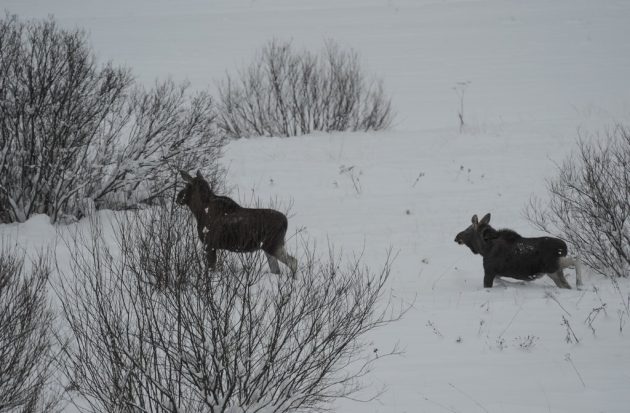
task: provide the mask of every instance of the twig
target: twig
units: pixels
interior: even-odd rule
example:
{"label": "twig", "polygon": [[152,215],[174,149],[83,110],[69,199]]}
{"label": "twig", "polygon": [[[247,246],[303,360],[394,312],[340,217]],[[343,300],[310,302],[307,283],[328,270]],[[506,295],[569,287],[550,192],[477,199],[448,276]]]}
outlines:
{"label": "twig", "polygon": [[604,303],[599,307],[593,308],[592,310],[587,317],[584,322],[591,328],[593,335],[595,335],[595,330],[592,324],[593,324],[599,313],[603,310],[605,311],[606,305],[606,303]]}
{"label": "twig", "polygon": [[563,322],[562,324],[566,326],[567,330],[567,333],[566,340],[569,344],[571,341],[571,335],[575,341],[575,342],[579,344],[579,340],[570,325],[569,321],[563,315],[562,317]]}
{"label": "twig", "polygon": [[440,407],[451,412],[452,413],[458,413],[458,410],[455,409],[449,406],[446,406],[429,398],[425,396],[422,396],[423,399]]}
{"label": "twig", "polygon": [[420,172],[412,185],[412,187],[415,187],[416,185],[423,176],[424,178],[425,173],[424,172]]}
{"label": "twig", "polygon": [[545,397],[547,407],[547,411],[550,413],[551,413],[551,409],[549,399],[547,393],[542,385],[541,386],[539,382],[539,387],[540,387],[542,392]]}
{"label": "twig", "polygon": [[431,320],[429,320],[426,325],[427,327],[431,327],[435,335],[436,335],[442,338],[444,337],[443,335]]}
{"label": "twig", "polygon": [[564,359],[570,363],[576,373],[576,374],[580,380],[584,388],[585,387],[586,387],[585,383],[580,373],[573,362],[570,353],[566,353]]}
{"label": "twig", "polygon": [[458,388],[453,384],[449,382],[448,384],[453,388],[471,400],[479,407],[484,411],[487,413],[489,413],[489,412],[482,404],[472,397],[460,389]]}
{"label": "twig", "polygon": [[627,302],[624,298],[623,293],[619,284],[616,278],[610,277],[612,283],[614,288],[618,293],[621,299],[621,301],[628,316],[630,316],[630,293],[628,293],[627,300]]}
{"label": "twig", "polygon": [[561,309],[569,316],[571,316],[571,312],[570,314],[562,305],[552,292],[547,291],[545,294],[545,298],[549,298],[556,302]]}
{"label": "twig", "polygon": [[459,259],[449,266],[439,275],[437,279],[436,278],[432,284],[432,290],[435,290],[436,284],[445,276],[447,272],[458,265],[461,260],[462,259]]}
{"label": "twig", "polygon": [[460,133],[462,133],[465,124],[464,119],[464,97],[466,89],[471,82],[469,81],[464,81],[462,82],[457,82],[453,89],[459,98],[459,108],[458,115],[459,121]]}
{"label": "twig", "polygon": [[501,333],[498,337],[502,337],[508,329],[512,324],[514,320],[521,310],[522,308],[522,306],[520,306],[513,316],[509,323]]}

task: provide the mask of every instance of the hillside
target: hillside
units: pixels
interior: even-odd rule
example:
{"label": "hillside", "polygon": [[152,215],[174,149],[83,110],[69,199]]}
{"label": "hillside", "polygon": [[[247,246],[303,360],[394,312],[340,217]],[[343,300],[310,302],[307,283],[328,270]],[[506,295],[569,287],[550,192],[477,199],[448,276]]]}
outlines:
{"label": "hillside", "polygon": [[[411,307],[402,320],[381,329],[367,338],[375,349],[388,349],[397,343],[405,354],[379,360],[365,380],[367,387],[359,396],[369,397],[384,387],[386,392],[369,401],[339,400],[334,407],[346,413],[483,412],[627,412],[630,405],[630,325],[623,310],[630,300],[630,281],[622,279],[617,290],[610,281],[587,270],[583,290],[558,290],[548,277],[527,284],[508,280],[484,290],[482,260],[454,242],[455,234],[468,226],[472,215],[491,212],[493,226],[511,228],[526,236],[541,235],[522,215],[530,196],[546,196],[546,179],[554,176],[557,166],[574,148],[579,129],[592,140],[596,132],[630,116],[630,89],[626,87],[630,56],[630,4],[623,1],[518,1],[480,0],[460,1],[362,0],[303,2],[276,0],[202,2],[196,1],[85,2],[77,0],[35,1],[2,0],[2,8],[26,18],[53,14],[62,26],[86,28],[99,58],[129,65],[141,81],[149,85],[156,78],[188,79],[195,88],[211,87],[227,72],[246,64],[259,47],[270,38],[292,39],[296,45],[318,49],[327,37],[359,50],[367,72],[383,78],[398,116],[393,129],[376,133],[320,133],[292,138],[251,138],[229,142],[222,158],[232,196],[248,204],[253,198],[274,199],[282,206],[291,205],[288,249],[299,251],[299,237],[308,237],[323,246],[330,242],[345,252],[363,253],[364,262],[376,269],[384,263],[389,247],[396,254],[388,291]],[[27,248],[29,254],[54,243],[64,259],[58,239],[86,222],[53,228],[42,215],[21,224],[0,225],[0,238]],[[457,115],[460,99],[453,89],[460,82],[469,82],[464,94],[465,128],[460,133]],[[568,281],[575,286],[574,273],[569,271]],[[108,220],[114,213],[100,212]]]}

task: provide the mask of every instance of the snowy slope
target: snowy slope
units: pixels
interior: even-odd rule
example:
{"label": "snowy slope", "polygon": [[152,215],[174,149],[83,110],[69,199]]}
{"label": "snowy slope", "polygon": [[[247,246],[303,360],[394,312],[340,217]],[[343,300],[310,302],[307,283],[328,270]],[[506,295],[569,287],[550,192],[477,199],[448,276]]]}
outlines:
{"label": "snowy slope", "polygon": [[[630,64],[630,3],[623,1],[464,1],[393,0],[303,1],[278,0],[236,1],[43,1],[0,0],[1,7],[24,17],[43,17],[53,12],[62,26],[87,28],[99,58],[129,65],[143,83],[167,76],[190,80],[194,87],[210,87],[227,71],[245,63],[266,40],[274,36],[317,49],[327,37],[360,50],[367,71],[383,77],[399,117],[392,131],[370,134],[322,134],[288,139],[264,138],[230,142],[223,160],[235,198],[278,198],[283,204],[293,203],[289,232],[301,231],[322,245],[329,240],[346,251],[365,251],[365,261],[376,268],[383,263],[389,246],[397,252],[390,287],[397,298],[413,305],[403,320],[377,332],[370,338],[375,348],[386,349],[398,342],[406,354],[380,361],[368,379],[365,397],[384,386],[387,392],[371,402],[341,401],[336,406],[340,412],[627,412],[630,408],[630,323],[620,332],[620,311],[630,292],[629,282],[621,282],[621,295],[608,281],[588,272],[583,291],[560,291],[546,278],[527,284],[505,282],[488,291],[482,288],[481,259],[453,242],[455,234],[470,224],[471,215],[492,212],[492,223],[531,236],[538,234],[521,215],[531,195],[545,195],[545,180],[572,148],[578,127],[590,130],[630,116],[630,90],[626,84]],[[53,228],[40,215],[26,223],[0,226],[0,236],[33,250],[52,243],[67,227]],[[457,122],[458,98],[452,88],[460,81],[471,81],[464,95],[466,130],[460,135]],[[567,342],[563,316],[568,320],[580,343]],[[594,332],[584,320],[605,302],[606,306],[592,324]],[[299,248],[295,237],[288,246]]]}
{"label": "snowy slope", "polygon": [[[291,226],[325,243],[327,238],[349,250],[366,249],[365,257],[375,267],[382,263],[389,245],[399,252],[390,285],[397,297],[414,306],[402,321],[372,336],[374,347],[384,349],[398,343],[407,351],[402,357],[383,360],[371,377],[376,390],[382,384],[389,389],[380,399],[367,405],[345,402],[341,411],[374,412],[458,411],[523,412],[543,411],[627,412],[630,356],[627,332],[620,334],[618,310],[623,310],[622,299],[607,281],[587,275],[584,290],[559,291],[548,278],[527,284],[507,282],[489,291],[483,289],[481,259],[453,242],[455,234],[469,225],[471,214],[491,211],[496,226],[508,225],[526,234],[536,234],[521,217],[522,207],[536,187],[541,192],[545,174],[554,171],[551,161],[537,151],[546,144],[550,155],[560,153],[567,144],[532,132],[473,136],[444,131],[433,133],[403,133],[324,135],[285,140],[277,138],[232,142],[224,160],[229,164],[231,181],[244,191],[252,189],[260,196],[292,197],[294,202]],[[608,312],[595,320],[595,335],[584,320],[605,302]],[[349,176],[339,172],[341,166],[354,166],[362,189],[358,194]],[[568,320],[581,343],[567,343],[563,316]],[[513,168],[524,172],[505,173]],[[627,296],[629,284],[622,284]],[[573,272],[569,279],[574,286]]]}

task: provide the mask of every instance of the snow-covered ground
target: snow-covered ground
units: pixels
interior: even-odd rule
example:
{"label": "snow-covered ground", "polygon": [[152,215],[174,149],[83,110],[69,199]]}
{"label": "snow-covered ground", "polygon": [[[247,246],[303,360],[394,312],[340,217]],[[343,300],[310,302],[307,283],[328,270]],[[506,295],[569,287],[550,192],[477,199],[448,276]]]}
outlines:
{"label": "snow-covered ground", "polygon": [[[302,231],[323,244],[329,240],[346,251],[365,251],[365,262],[376,268],[383,263],[389,246],[398,253],[389,285],[396,298],[413,305],[402,320],[378,331],[370,337],[375,348],[386,349],[397,343],[406,351],[402,356],[382,359],[368,377],[366,395],[385,386],[387,392],[366,404],[343,399],[336,406],[340,412],[630,412],[630,323],[620,331],[620,312],[630,292],[630,283],[623,279],[619,291],[608,281],[587,271],[583,290],[558,290],[548,278],[525,284],[506,281],[491,290],[483,289],[481,259],[453,242],[455,234],[469,225],[472,214],[492,213],[492,223],[531,236],[539,233],[523,218],[523,209],[532,195],[545,196],[545,180],[573,147],[578,128],[594,131],[630,116],[630,91],[627,74],[630,69],[630,1],[619,1],[380,0],[268,0],[170,1],[0,0],[2,8],[26,18],[54,14],[62,26],[86,28],[99,58],[130,66],[140,80],[149,84],[156,78],[189,79],[195,88],[210,87],[226,73],[245,63],[268,38],[292,39],[296,45],[318,49],[327,37],[360,51],[366,71],[383,78],[399,117],[392,130],[380,133],[317,134],[294,138],[258,138],[230,142],[223,160],[235,198],[248,199],[252,190],[260,198],[274,197],[293,204],[289,232]],[[67,227],[52,228],[40,215],[24,224],[0,225],[0,236],[33,249],[53,243]],[[460,82],[470,82],[464,94],[466,129],[460,134],[457,116],[459,99],[453,88]],[[606,310],[600,312],[590,327],[586,321],[593,310],[605,304]],[[566,318],[580,342],[567,342]]]}

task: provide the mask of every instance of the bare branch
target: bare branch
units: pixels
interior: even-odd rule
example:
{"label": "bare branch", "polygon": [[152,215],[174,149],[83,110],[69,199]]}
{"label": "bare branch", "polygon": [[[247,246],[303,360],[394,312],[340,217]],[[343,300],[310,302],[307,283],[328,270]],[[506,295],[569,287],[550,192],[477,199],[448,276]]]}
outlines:
{"label": "bare branch", "polygon": [[284,43],[273,40],[266,45],[250,67],[238,73],[239,81],[235,81],[228,75],[227,79],[219,85],[220,103],[218,110],[218,123],[221,130],[228,136],[237,138],[255,135],[264,136],[296,136],[314,131],[379,130],[389,127],[393,119],[391,102],[385,95],[381,81],[369,83],[361,70],[357,53],[353,51],[342,51],[333,41],[327,41],[323,51],[317,56],[307,51],[295,52],[289,43]]}
{"label": "bare branch", "polygon": [[90,236],[77,236],[67,242],[74,251],[72,269],[59,288],[65,316],[73,331],[74,343],[67,347],[67,376],[76,386],[78,394],[89,401],[92,412],[141,406],[147,410],[169,407],[169,411],[196,411],[219,412],[236,405],[245,412],[265,410],[279,412],[325,408],[334,398],[350,396],[361,387],[361,379],[377,359],[397,351],[375,354],[367,349],[362,337],[367,333],[400,317],[403,311],[393,307],[390,298],[383,300],[384,288],[390,273],[391,257],[379,272],[371,272],[358,258],[348,261],[331,249],[327,258],[322,258],[305,242],[301,262],[305,263],[296,280],[267,273],[264,256],[257,254],[229,254],[219,265],[219,271],[209,272],[186,213],[166,208],[155,208],[123,215],[113,226],[117,247],[112,249],[102,241],[101,227],[95,222]]}
{"label": "bare branch", "polygon": [[526,211],[527,217],[537,226],[546,232],[560,236],[573,246],[579,253],[582,260],[599,273],[606,276],[627,277],[630,272],[630,185],[630,130],[622,125],[618,125],[603,136],[588,140],[580,137],[577,151],[559,167],[558,176],[548,182],[549,199],[546,203],[533,199]]}

